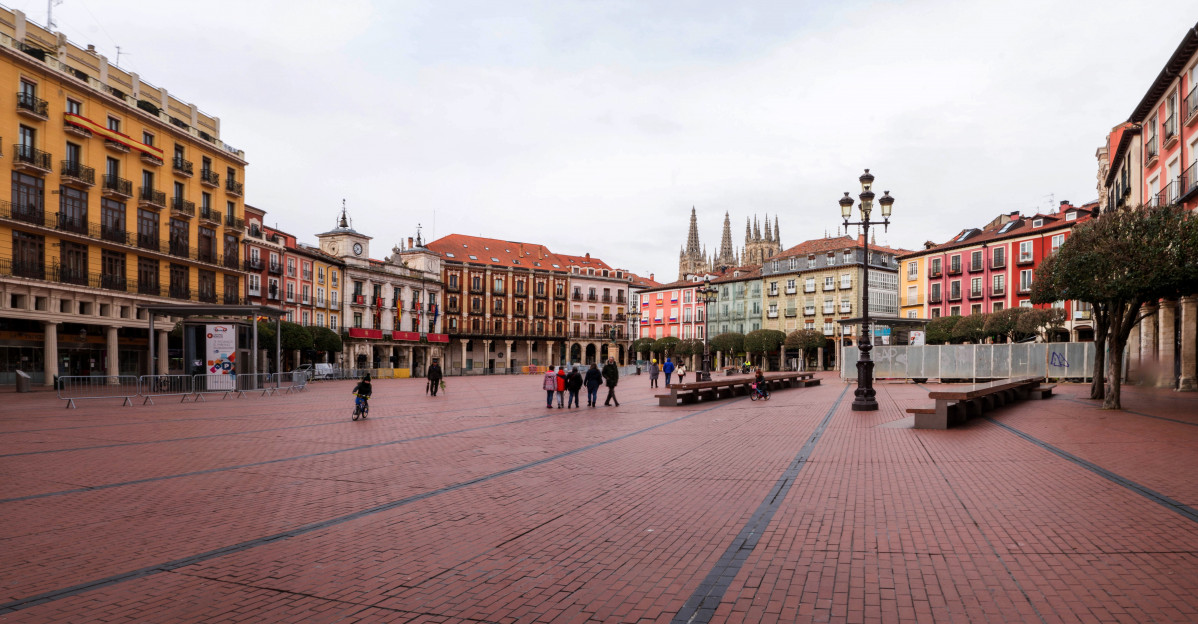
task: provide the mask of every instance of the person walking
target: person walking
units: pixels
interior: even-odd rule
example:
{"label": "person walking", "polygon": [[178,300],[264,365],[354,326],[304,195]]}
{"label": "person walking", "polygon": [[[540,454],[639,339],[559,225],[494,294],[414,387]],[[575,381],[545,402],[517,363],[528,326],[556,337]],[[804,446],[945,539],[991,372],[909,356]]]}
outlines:
{"label": "person walking", "polygon": [[606,382],[608,393],[605,402],[605,406],[610,406],[610,403],[614,401],[616,406],[620,406],[615,394],[615,388],[618,382],[619,372],[615,362],[614,358],[609,358],[607,363],[602,370],[602,374]]}
{"label": "person walking", "polygon": [[577,366],[574,366],[571,371],[567,376],[566,381],[566,389],[568,393],[567,404],[568,409],[572,404],[574,408],[579,407],[579,392],[583,384],[583,377],[579,372]]}
{"label": "person walking", "polygon": [[558,368],[556,380],[556,388],[558,407],[559,409],[563,408],[564,398],[566,387],[566,379],[567,375],[565,366],[559,366]]}
{"label": "person walking", "polygon": [[678,383],[685,383],[684,377],[687,371],[686,367],[684,362],[678,365],[676,369],[677,379],[678,377]]}
{"label": "person walking", "polygon": [[665,364],[663,366],[662,370],[665,375],[666,387],[669,388],[671,384],[671,376],[675,369],[675,366],[670,358],[667,357]]}
{"label": "person walking", "polygon": [[598,389],[603,383],[603,377],[595,363],[591,363],[589,368],[586,374],[584,382],[588,391],[588,407],[594,407],[597,405],[597,395]]}
{"label": "person walking", "polygon": [[428,383],[430,384],[431,395],[436,398],[443,374],[438,359],[434,359],[427,372]]}
{"label": "person walking", "polygon": [[651,384],[650,388],[657,388],[660,370],[659,366],[656,359],[652,359],[649,369],[649,375]]}
{"label": "person walking", "polygon": [[543,388],[547,393],[547,408],[552,408],[552,403],[554,394],[557,388],[557,377],[553,366],[549,366],[547,371],[543,379]]}

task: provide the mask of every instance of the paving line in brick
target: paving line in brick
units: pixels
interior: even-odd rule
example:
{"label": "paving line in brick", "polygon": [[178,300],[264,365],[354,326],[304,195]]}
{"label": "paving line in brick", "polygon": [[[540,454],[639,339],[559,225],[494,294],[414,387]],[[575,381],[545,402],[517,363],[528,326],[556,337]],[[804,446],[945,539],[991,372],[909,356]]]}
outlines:
{"label": "paving line in brick", "polygon": [[761,537],[784,500],[795,480],[819,441],[850,387],[846,385],[807,441],[752,515],[691,596],[672,620],[672,624],[707,624],[711,619],[729,587],[757,545]]}
{"label": "paving line in brick", "polygon": [[1070,453],[1011,426],[998,421],[990,417],[982,417],[987,421],[996,425],[1014,434],[1019,437],[1110,481],[1170,510],[1175,512],[1192,521],[1198,522],[1198,509],[1185,504],[1145,486]]}
{"label": "paving line in brick", "polygon": [[54,590],[0,604],[0,615],[33,607],[101,588],[180,569],[188,566],[333,527],[348,522],[391,510],[420,501],[513,474],[611,444],[683,421],[705,413],[742,402],[746,397],[740,397],[651,426],[535,461],[400,499],[334,518],[307,524],[282,532],[222,547],[205,552]]}
{"label": "paving line in brick", "polygon": [[[1198,426],[1198,422],[1194,422],[1160,416],[1131,410],[1124,409],[1119,411],[1121,412],[1175,423],[1191,426]],[[1093,400],[1089,401],[1067,397],[1061,397],[1068,401],[1096,409],[1100,409],[1101,405],[1095,407]]]}

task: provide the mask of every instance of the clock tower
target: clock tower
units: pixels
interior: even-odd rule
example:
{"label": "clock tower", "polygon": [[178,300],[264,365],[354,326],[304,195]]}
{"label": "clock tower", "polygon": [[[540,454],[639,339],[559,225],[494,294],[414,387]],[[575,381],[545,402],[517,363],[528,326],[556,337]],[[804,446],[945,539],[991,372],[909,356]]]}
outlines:
{"label": "clock tower", "polygon": [[351,229],[343,199],[342,213],[339,218],[337,228],[317,235],[320,249],[330,255],[349,261],[356,259],[365,262],[369,259],[369,242],[372,238]]}

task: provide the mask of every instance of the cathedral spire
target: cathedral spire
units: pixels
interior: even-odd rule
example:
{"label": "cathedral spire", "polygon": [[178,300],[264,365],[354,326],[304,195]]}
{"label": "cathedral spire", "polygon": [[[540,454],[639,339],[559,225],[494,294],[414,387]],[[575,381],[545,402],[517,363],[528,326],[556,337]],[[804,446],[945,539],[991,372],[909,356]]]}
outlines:
{"label": "cathedral spire", "polygon": [[765,218],[765,233],[764,237],[766,242],[773,242],[773,236],[771,230],[771,226],[767,214]]}
{"label": "cathedral spire", "polygon": [[754,216],[753,225],[753,238],[755,242],[760,241],[761,239],[761,232],[759,223],[757,218]]}
{"label": "cathedral spire", "polygon": [[778,223],[778,218],[776,214],[774,224],[774,242],[778,243],[778,248],[781,249],[781,244],[780,231]]}
{"label": "cathedral spire", "polygon": [[686,247],[686,253],[693,256],[700,253],[699,236],[697,226],[697,215],[694,207],[692,207],[692,212],[690,218],[690,223]]}

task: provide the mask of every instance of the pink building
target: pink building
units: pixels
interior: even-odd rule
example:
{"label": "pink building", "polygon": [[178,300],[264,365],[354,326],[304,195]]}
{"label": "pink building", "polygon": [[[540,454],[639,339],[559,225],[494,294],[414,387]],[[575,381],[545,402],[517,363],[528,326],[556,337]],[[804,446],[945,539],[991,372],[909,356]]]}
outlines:
{"label": "pink building", "polygon": [[669,336],[683,340],[692,339],[703,340],[705,319],[702,304],[698,302],[696,289],[703,284],[699,281],[681,280],[675,282],[648,288],[640,292],[640,337],[657,339]]}

